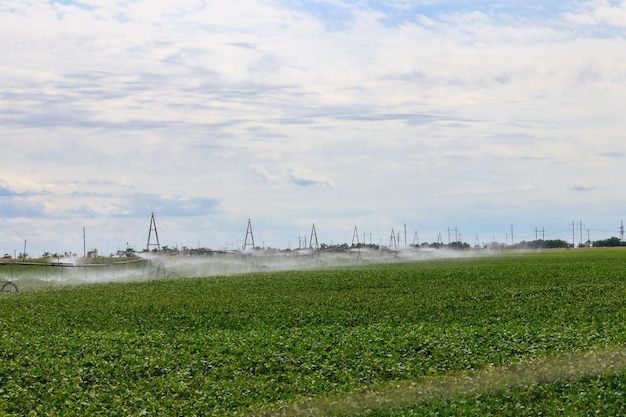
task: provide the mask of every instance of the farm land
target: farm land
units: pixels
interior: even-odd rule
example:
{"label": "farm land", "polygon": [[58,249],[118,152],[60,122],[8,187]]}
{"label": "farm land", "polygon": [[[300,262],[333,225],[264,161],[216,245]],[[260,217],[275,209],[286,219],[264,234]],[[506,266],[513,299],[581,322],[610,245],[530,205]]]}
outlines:
{"label": "farm land", "polygon": [[[27,282],[20,294],[0,294],[0,416],[42,415],[197,416],[310,415],[407,416],[438,415],[626,415],[626,252],[620,249],[577,249],[571,250],[516,252],[471,258],[441,259],[275,272],[256,272],[242,275],[74,285]],[[7,277],[6,265],[0,274]]]}

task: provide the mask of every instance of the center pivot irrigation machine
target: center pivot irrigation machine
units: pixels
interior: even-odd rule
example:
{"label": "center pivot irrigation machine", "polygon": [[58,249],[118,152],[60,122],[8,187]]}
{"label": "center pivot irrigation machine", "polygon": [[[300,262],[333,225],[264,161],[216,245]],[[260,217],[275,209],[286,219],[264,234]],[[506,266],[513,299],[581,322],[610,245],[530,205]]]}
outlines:
{"label": "center pivot irrigation machine", "polygon": [[[42,282],[61,283],[113,282],[152,279],[225,275],[258,271],[295,269],[341,265],[349,265],[355,262],[385,262],[399,259],[400,235],[392,231],[389,247],[375,245],[369,244],[359,241],[359,235],[355,225],[351,246],[346,243],[338,245],[320,245],[315,224],[312,225],[310,237],[298,238],[298,249],[281,249],[256,247],[251,222],[249,218],[243,245],[229,250],[227,245],[223,250],[214,250],[205,248],[174,250],[160,245],[155,217],[152,212],[145,251],[138,253],[129,248],[123,253],[108,258],[95,256],[71,257],[56,256],[39,260],[11,259],[0,263],[0,292],[5,293],[17,293],[19,284],[23,292],[27,292],[31,285],[38,285]],[[412,246],[403,251],[403,259],[429,257],[429,251],[421,251]]]}
{"label": "center pivot irrigation machine", "polygon": [[148,258],[139,258],[125,261],[93,263],[87,263],[66,261],[56,262],[0,262],[0,272],[6,267],[10,268],[4,280],[0,279],[0,293],[19,293],[16,282],[26,279],[29,283],[34,277],[37,281],[67,283],[113,281],[131,279],[142,279],[175,278],[177,274],[167,269],[163,260],[157,256]]}
{"label": "center pivot irrigation machine", "polygon": [[14,259],[4,262],[0,261],[0,277],[4,276],[4,279],[0,278],[0,293],[19,293],[16,281],[33,278],[39,281],[56,281],[62,283],[110,280],[174,278],[179,276],[168,268],[163,257],[169,255],[161,253],[157,235],[157,245],[154,252],[150,252],[151,242],[151,234],[157,232],[154,217],[152,214],[146,253],[129,255],[126,259],[80,257],[72,258],[56,256],[43,260],[30,260],[30,261]]}

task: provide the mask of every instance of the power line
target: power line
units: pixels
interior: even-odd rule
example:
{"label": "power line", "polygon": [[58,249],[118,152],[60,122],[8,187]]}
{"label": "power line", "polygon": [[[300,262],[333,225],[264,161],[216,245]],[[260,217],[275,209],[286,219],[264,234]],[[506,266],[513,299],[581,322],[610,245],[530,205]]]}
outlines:
{"label": "power line", "polygon": [[9,223],[3,216],[2,219],[7,226],[19,237],[23,240],[27,240]]}
{"label": "power line", "polygon": [[[17,236],[18,237],[25,242],[29,240],[23,236],[3,217],[0,217],[3,221]],[[42,252],[46,251],[37,245],[32,243],[29,244]]]}

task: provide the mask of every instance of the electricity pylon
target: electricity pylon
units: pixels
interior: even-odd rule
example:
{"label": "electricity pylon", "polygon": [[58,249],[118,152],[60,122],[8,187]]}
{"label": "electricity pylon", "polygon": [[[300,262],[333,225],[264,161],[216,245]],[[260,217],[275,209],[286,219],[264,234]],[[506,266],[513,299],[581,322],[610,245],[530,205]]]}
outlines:
{"label": "electricity pylon", "polygon": [[248,223],[247,230],[244,242],[243,249],[244,250],[249,247],[249,248],[253,249],[255,248],[253,232],[252,233],[252,228],[250,219],[249,218]]}
{"label": "electricity pylon", "polygon": [[319,251],[319,246],[318,239],[316,231],[315,224],[313,223],[310,237],[309,242],[309,248],[312,249]]}
{"label": "electricity pylon", "polygon": [[355,240],[356,240],[356,244],[359,245],[359,238],[357,229],[357,225],[356,227],[355,225],[352,240],[352,246],[356,245],[355,244]]}
{"label": "electricity pylon", "polygon": [[[157,250],[159,251],[161,250],[160,243],[157,230],[156,222],[154,216],[152,212],[151,217],[150,225],[146,249],[146,251],[150,251],[150,246],[156,246]],[[153,230],[156,239],[156,243],[151,243],[151,237]]]}

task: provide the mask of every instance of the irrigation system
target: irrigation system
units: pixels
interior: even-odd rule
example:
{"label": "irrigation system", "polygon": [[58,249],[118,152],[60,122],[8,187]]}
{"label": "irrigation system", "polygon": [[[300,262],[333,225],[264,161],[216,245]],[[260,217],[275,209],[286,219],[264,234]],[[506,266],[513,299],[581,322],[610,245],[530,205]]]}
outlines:
{"label": "irrigation system", "polygon": [[[18,293],[17,281],[21,285],[26,282],[38,281],[66,283],[111,282],[183,277],[200,277],[237,274],[262,271],[300,270],[311,268],[346,266],[356,263],[379,263],[408,260],[475,256],[487,247],[486,253],[502,250],[502,245],[481,246],[477,235],[474,249],[461,251],[455,249],[472,249],[468,246],[454,246],[453,235],[456,243],[460,243],[460,231],[455,227],[447,230],[449,244],[444,246],[441,232],[436,245],[420,245],[416,230],[412,245],[407,245],[407,232],[405,223],[402,237],[399,230],[391,229],[388,246],[370,244],[365,244],[367,234],[363,233],[362,240],[355,225],[351,245],[320,245],[315,224],[313,223],[310,235],[299,239],[298,249],[267,249],[256,246],[251,222],[249,218],[242,246],[229,250],[194,249],[172,250],[161,246],[154,213],[152,212],[145,250],[141,252],[129,251],[122,257],[99,257],[95,251],[87,256],[87,252],[81,257],[63,257],[59,256],[38,260],[27,260],[25,256],[21,257],[0,261],[0,293]],[[511,225],[510,235],[513,242],[513,229]],[[573,223],[572,229],[577,225]]]}

